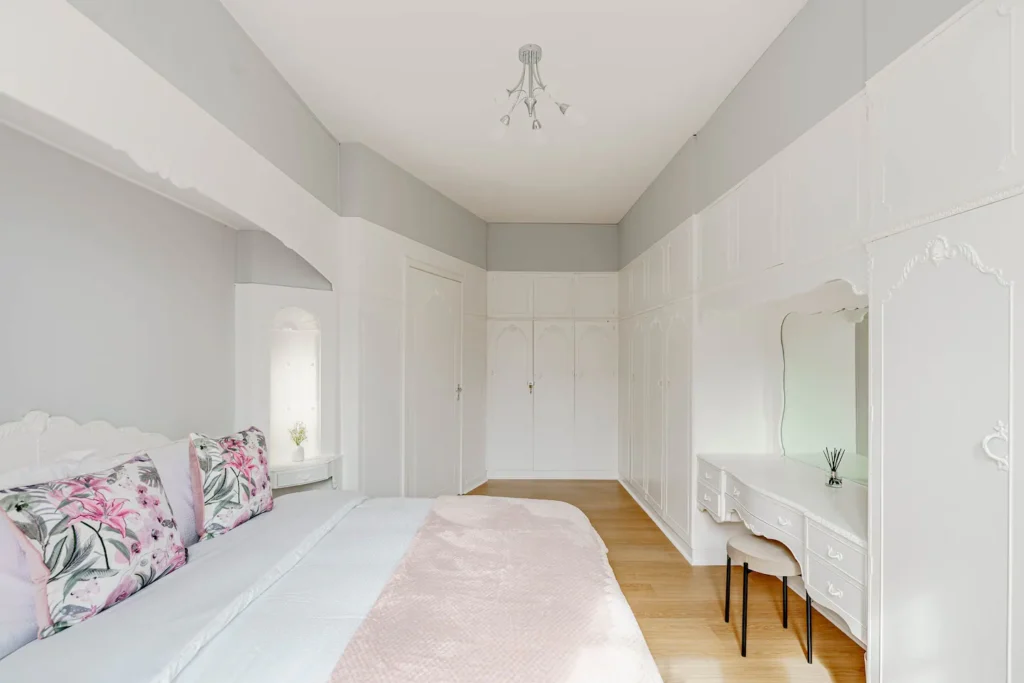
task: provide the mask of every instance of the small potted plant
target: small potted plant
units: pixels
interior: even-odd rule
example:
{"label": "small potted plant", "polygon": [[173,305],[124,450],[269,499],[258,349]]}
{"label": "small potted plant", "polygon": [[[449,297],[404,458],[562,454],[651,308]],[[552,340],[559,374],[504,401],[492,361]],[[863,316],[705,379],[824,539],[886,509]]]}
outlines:
{"label": "small potted plant", "polygon": [[307,439],[307,430],[306,425],[300,421],[294,424],[289,430],[289,434],[296,447],[292,454],[292,462],[302,462],[305,456],[303,444]]}

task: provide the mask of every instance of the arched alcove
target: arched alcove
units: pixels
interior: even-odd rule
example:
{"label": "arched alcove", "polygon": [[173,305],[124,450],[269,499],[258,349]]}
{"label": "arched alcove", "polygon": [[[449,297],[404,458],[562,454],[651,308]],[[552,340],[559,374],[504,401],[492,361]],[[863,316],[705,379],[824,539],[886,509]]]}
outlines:
{"label": "arched alcove", "polygon": [[296,447],[289,437],[289,429],[298,422],[305,423],[307,430],[307,439],[303,445],[306,459],[317,458],[321,453],[321,328],[316,316],[301,308],[287,307],[278,311],[273,318],[270,335],[270,421],[269,442],[271,459],[278,462],[289,461]]}

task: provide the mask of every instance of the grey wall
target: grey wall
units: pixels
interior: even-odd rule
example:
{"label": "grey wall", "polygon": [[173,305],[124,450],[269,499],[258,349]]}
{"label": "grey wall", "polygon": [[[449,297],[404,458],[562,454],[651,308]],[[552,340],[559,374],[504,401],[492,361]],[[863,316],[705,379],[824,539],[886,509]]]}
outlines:
{"label": "grey wall", "polygon": [[866,0],[866,74],[869,78],[875,74],[953,15],[969,4],[969,0]]}
{"label": "grey wall", "polygon": [[624,266],[691,215],[699,212],[861,90],[868,78],[939,25],[970,0],[810,0],[730,94],[696,137],[691,139],[625,215],[619,227],[620,266]]}
{"label": "grey wall", "polygon": [[3,322],[0,346],[0,421],[16,420],[33,408],[82,420],[105,419],[122,426],[131,425],[177,437],[196,429],[222,433],[233,424],[234,294],[235,231],[0,124],[0,318]]}
{"label": "grey wall", "polygon": [[496,223],[488,225],[487,240],[487,269],[493,271],[576,272],[614,272],[618,270],[618,225],[570,224]]}
{"label": "grey wall", "polygon": [[331,282],[305,260],[270,233],[256,230],[245,230],[236,232],[236,248],[235,279],[236,283],[253,283],[325,290],[332,290]]}
{"label": "grey wall", "polygon": [[218,0],[68,0],[75,7],[222,123],[332,209],[338,209],[337,143]]}
{"label": "grey wall", "polygon": [[341,215],[362,217],[374,223],[479,267],[487,268],[487,226],[484,221],[361,143],[342,143],[340,149]]}

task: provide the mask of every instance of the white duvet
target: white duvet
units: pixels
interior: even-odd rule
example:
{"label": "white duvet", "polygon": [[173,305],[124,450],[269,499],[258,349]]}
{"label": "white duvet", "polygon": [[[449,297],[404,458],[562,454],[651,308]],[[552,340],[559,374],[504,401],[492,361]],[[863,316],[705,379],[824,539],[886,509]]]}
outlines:
{"label": "white duvet", "polygon": [[45,640],[36,641],[0,661],[0,683],[167,683],[171,681],[193,683],[321,683],[326,680],[355,630],[371,608],[428,513],[434,501],[411,499],[369,499],[327,490],[280,497],[273,512],[258,517],[222,537],[191,546],[189,564],[117,606],[73,628]]}

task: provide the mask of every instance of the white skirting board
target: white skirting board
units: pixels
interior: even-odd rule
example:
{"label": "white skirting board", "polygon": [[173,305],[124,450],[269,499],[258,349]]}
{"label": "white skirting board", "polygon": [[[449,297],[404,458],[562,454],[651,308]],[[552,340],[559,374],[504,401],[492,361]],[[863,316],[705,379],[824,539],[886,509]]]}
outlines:
{"label": "white skirting board", "polygon": [[632,486],[627,482],[620,479],[618,481],[657,526],[665,535],[668,539],[691,565],[695,564],[691,546],[679,536],[661,519],[659,515],[653,513],[641,496],[634,491]]}
{"label": "white skirting board", "polygon": [[617,472],[605,471],[564,471],[513,470],[509,471],[488,471],[487,480],[541,480],[545,479],[558,480],[618,480]]}

